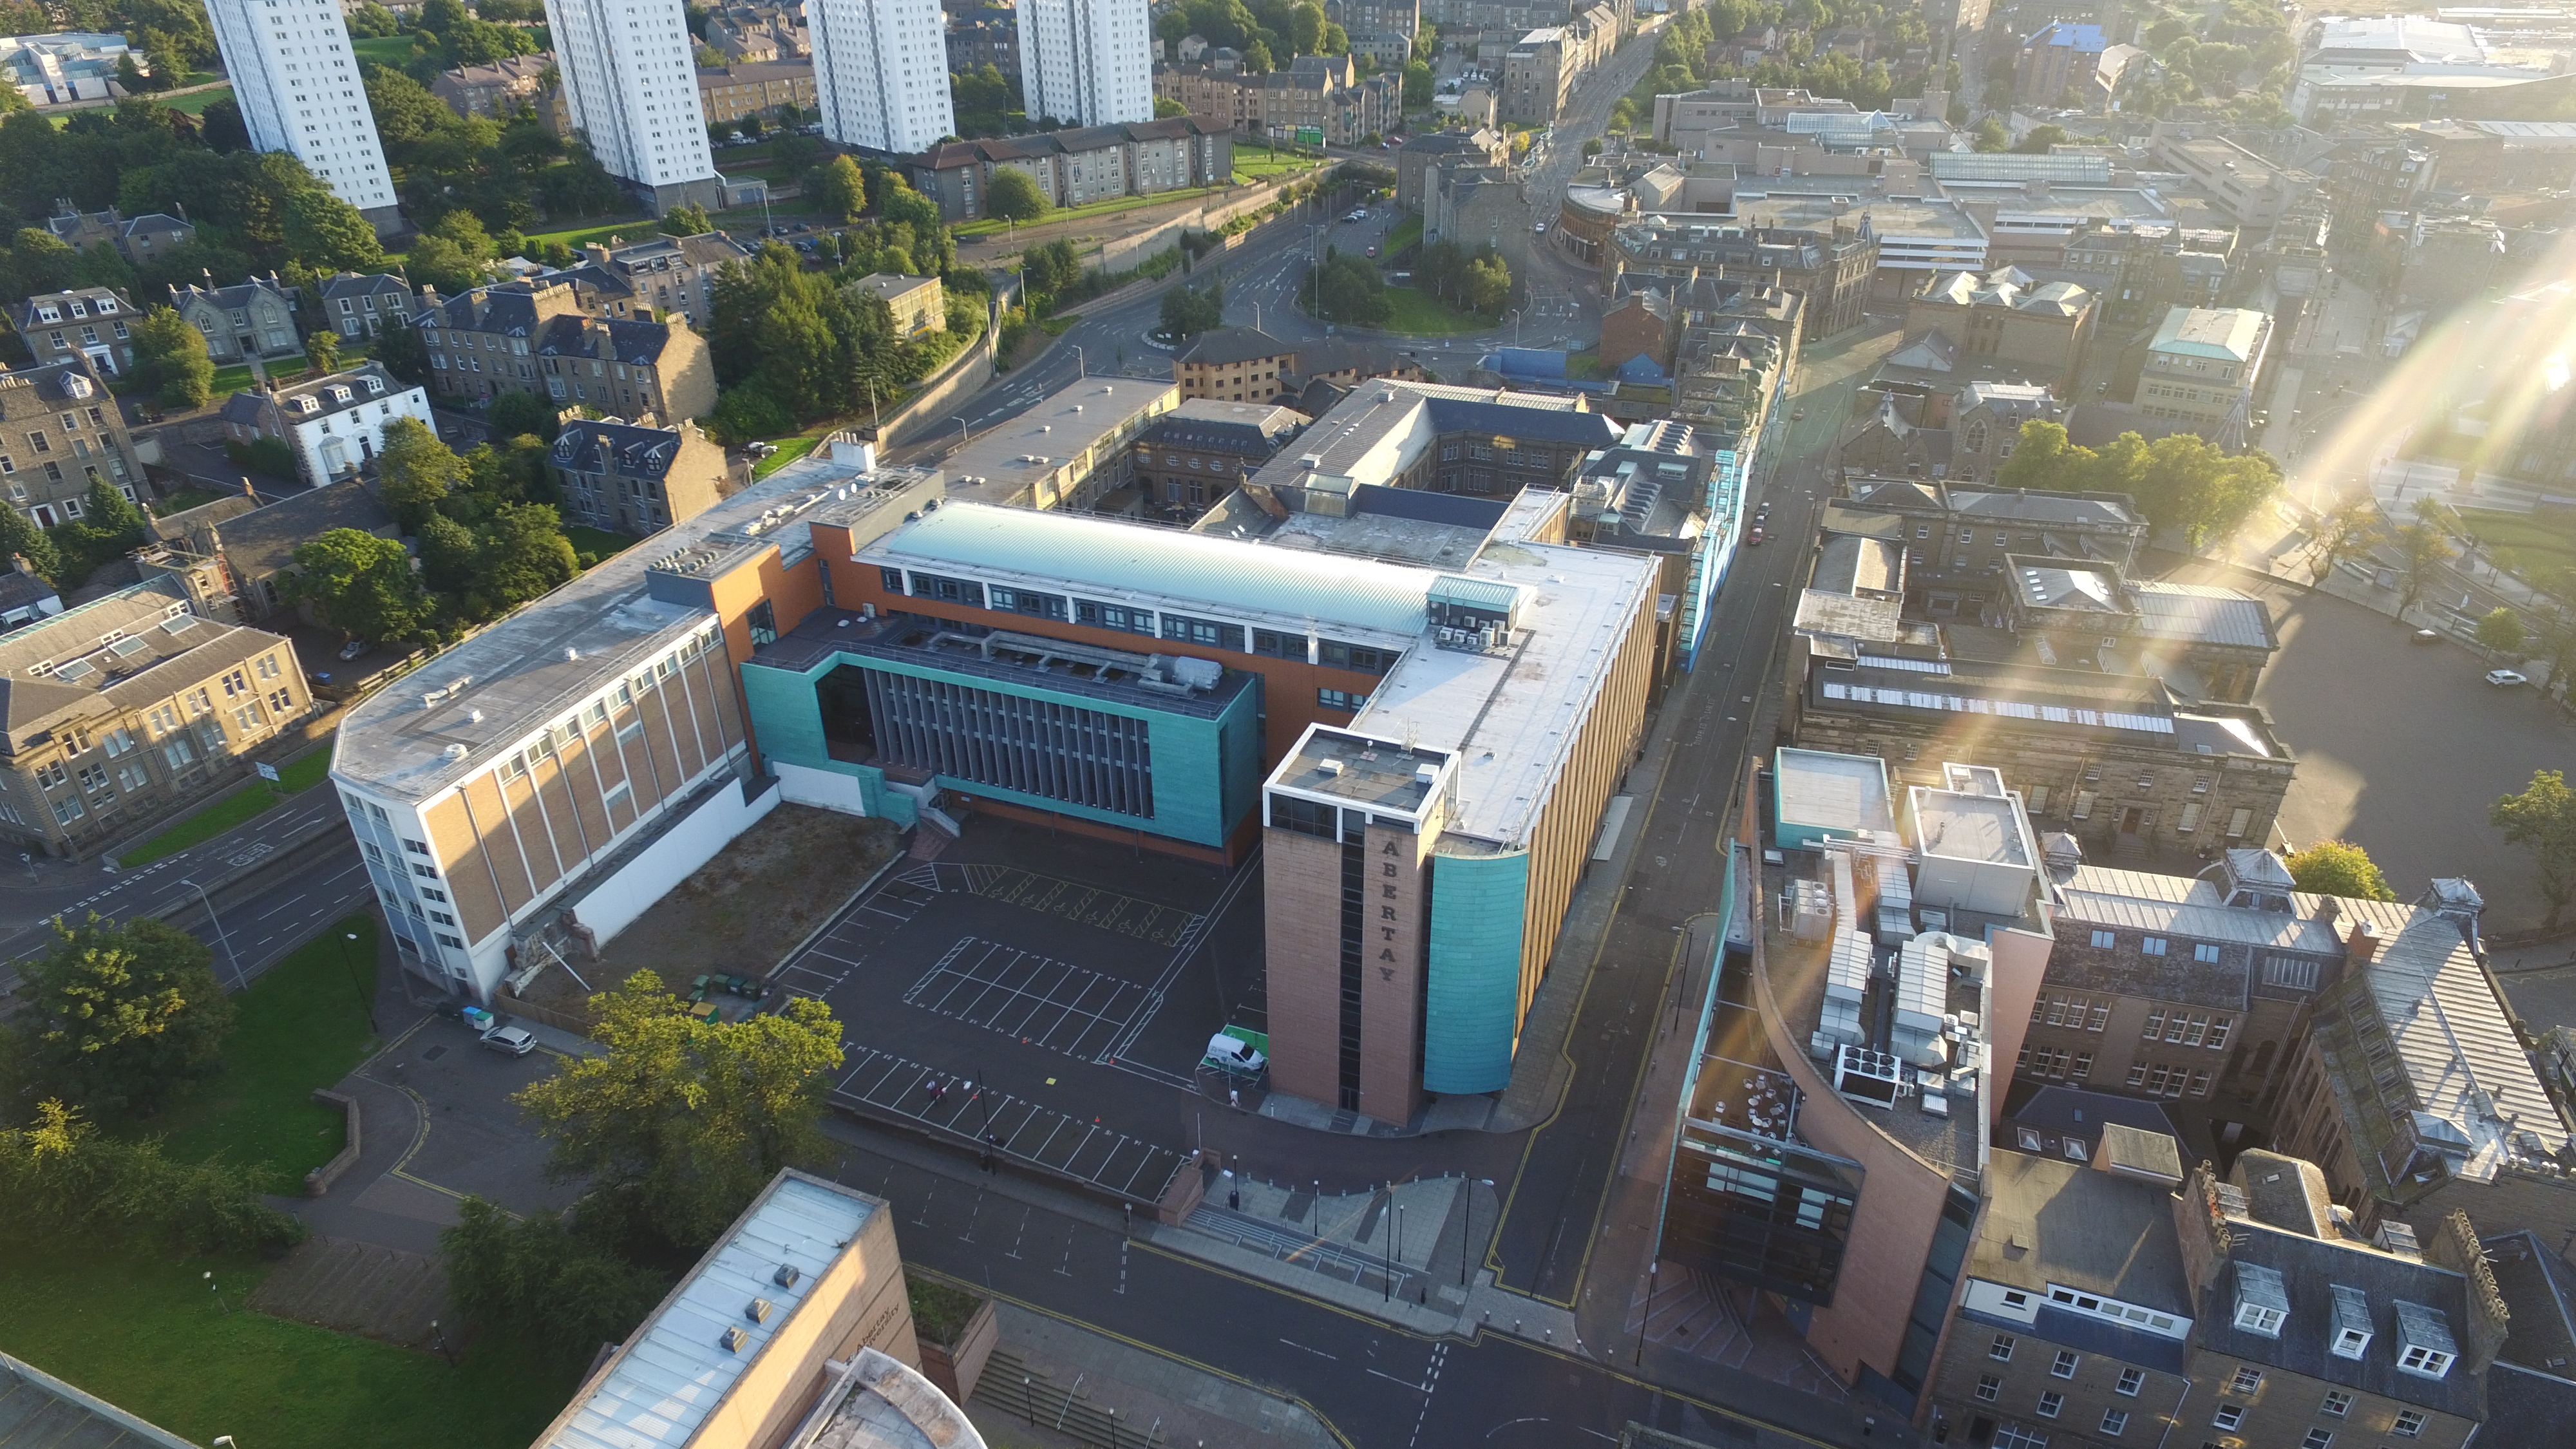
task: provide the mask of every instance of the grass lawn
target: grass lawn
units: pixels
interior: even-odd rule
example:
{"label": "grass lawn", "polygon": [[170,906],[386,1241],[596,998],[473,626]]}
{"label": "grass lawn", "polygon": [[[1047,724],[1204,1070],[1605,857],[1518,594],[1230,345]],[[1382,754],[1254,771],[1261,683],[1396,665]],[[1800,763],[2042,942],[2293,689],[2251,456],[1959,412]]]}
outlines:
{"label": "grass lawn", "polygon": [[778,450],[756,461],[753,469],[755,478],[765,478],[779,469],[807,456],[823,441],[822,435],[803,435],[772,440]]}
{"label": "grass lawn", "polygon": [[2576,567],[2576,510],[2552,508],[2524,514],[2471,509],[2458,509],[2455,514],[2462,529],[2479,540],[2486,550],[2502,549],[2511,553],[2517,565],[2530,577],[2543,577],[2560,567]]}
{"label": "grass lawn", "polygon": [[[1086,219],[1155,206],[1206,198],[1214,193],[1212,189],[1191,188],[1173,190],[1144,195],[1115,198],[1078,207],[1052,208],[1029,225],[1034,226]],[[1013,230],[1005,221],[987,218],[962,224],[952,229],[957,236],[980,238],[1006,234]]]}
{"label": "grass lawn", "polygon": [[1049,336],[1060,336],[1081,320],[1081,314],[1077,313],[1040,318],[1038,324]]}
{"label": "grass lawn", "polygon": [[246,390],[252,385],[253,377],[251,370],[246,364],[217,367],[214,371],[211,384],[211,396],[220,399],[234,392]]}
{"label": "grass lawn", "polygon": [[156,512],[165,517],[170,514],[203,506],[229,496],[238,496],[231,493],[218,493],[207,489],[190,487],[174,491],[165,496],[156,506]]}
{"label": "grass lawn", "polygon": [[[224,1044],[222,1071],[160,1117],[144,1125],[144,1130],[164,1136],[172,1159],[268,1164],[274,1192],[295,1192],[304,1174],[330,1160],[345,1144],[343,1114],[311,1101],[310,1092],[338,1081],[365,1059],[373,1041],[360,983],[371,989],[377,934],[373,916],[361,912],[346,918],[264,974],[238,998],[237,1028]],[[215,969],[220,976],[226,968],[219,951]]]}
{"label": "grass lawn", "polygon": [[1421,244],[1424,232],[1424,224],[1421,215],[1413,214],[1408,216],[1390,233],[1384,248],[1384,254],[1390,257],[1401,256],[1407,248]]}
{"label": "grass lawn", "polygon": [[398,70],[408,61],[412,48],[412,37],[405,33],[388,37],[350,37],[351,48],[362,61],[373,61]]}
{"label": "grass lawn", "polygon": [[1457,311],[1425,292],[1410,288],[1388,287],[1384,293],[1391,307],[1389,317],[1379,325],[1384,331],[1421,335],[1455,335],[1489,330],[1497,325],[1494,320]]}
{"label": "grass lawn", "polygon": [[[257,1258],[183,1259],[125,1245],[0,1237],[0,1349],[197,1444],[238,1433],[259,1449],[523,1449],[565,1404],[577,1378],[496,1335],[483,1336],[451,1367],[440,1358],[247,1311],[240,1302],[272,1266]],[[209,1270],[231,1312],[220,1311],[202,1275]]]}
{"label": "grass lawn", "polygon": [[225,86],[215,89],[195,92],[169,99],[163,103],[173,110],[192,115],[201,115],[207,107],[214,103],[234,99],[233,87]]}
{"label": "grass lawn", "polygon": [[119,866],[128,868],[148,863],[221,834],[260,815],[286,797],[319,783],[326,776],[332,751],[321,748],[281,768],[279,782],[257,781],[219,800],[118,856]]}
{"label": "grass lawn", "polygon": [[1310,170],[1321,164],[1316,158],[1292,151],[1275,153],[1238,145],[1234,154],[1234,173],[1239,179],[1258,180]]}
{"label": "grass lawn", "polygon": [[602,530],[582,525],[569,525],[564,531],[578,553],[589,554],[603,561],[633,544],[637,541],[625,534]]}

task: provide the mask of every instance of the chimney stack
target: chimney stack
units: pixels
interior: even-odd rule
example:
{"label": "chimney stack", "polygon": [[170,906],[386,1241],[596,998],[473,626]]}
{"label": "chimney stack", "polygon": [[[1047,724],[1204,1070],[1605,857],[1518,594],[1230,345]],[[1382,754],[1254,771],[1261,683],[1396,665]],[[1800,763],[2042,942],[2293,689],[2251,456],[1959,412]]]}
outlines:
{"label": "chimney stack", "polygon": [[2345,940],[2348,964],[2357,967],[2371,965],[2376,959],[2381,943],[2367,920],[2356,919]]}

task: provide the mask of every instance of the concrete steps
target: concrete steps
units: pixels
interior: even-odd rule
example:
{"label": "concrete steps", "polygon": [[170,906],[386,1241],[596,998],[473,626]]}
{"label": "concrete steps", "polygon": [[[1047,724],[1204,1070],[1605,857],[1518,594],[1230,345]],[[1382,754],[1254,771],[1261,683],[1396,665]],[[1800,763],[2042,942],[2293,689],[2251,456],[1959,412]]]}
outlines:
{"label": "concrete steps", "polygon": [[[454,1315],[443,1266],[434,1257],[346,1239],[316,1237],[298,1246],[253,1294],[249,1305],[259,1311],[407,1346],[425,1345],[431,1340],[430,1321],[452,1322]],[[451,1343],[462,1333],[450,1332]]]}

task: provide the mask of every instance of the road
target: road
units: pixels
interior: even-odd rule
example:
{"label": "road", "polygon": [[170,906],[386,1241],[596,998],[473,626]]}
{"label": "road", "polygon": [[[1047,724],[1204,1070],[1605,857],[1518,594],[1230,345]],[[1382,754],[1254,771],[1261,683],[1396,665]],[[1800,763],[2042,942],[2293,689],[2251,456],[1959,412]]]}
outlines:
{"label": "road", "polygon": [[[838,1165],[839,1179],[893,1202],[898,1240],[908,1269],[924,1269],[1306,1406],[1354,1449],[1412,1449],[1440,1445],[1527,1449],[1616,1441],[1619,1426],[1633,1420],[1711,1443],[1784,1445],[1817,1442],[1762,1430],[1718,1405],[1659,1388],[1607,1363],[1491,1331],[1469,1339],[1427,1338],[1125,1236],[1114,1216],[1072,1204],[1060,1212],[902,1161],[869,1130],[834,1121],[829,1130],[852,1150]],[[995,1409],[990,1395],[977,1399],[979,1416]]]}

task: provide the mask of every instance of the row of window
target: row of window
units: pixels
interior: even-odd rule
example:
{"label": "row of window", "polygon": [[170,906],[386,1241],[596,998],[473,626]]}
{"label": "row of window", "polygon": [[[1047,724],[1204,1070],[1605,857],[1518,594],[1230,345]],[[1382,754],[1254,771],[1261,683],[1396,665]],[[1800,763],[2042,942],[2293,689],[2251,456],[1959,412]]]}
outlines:
{"label": "row of window", "polygon": [[[880,583],[891,592],[944,602],[1270,657],[1302,661],[1308,658],[1308,636],[1285,631],[1249,630],[1240,625],[1135,606],[1075,598],[1065,595],[882,566]],[[1326,639],[1317,642],[1314,663],[1382,676],[1392,668],[1400,652]]]}

